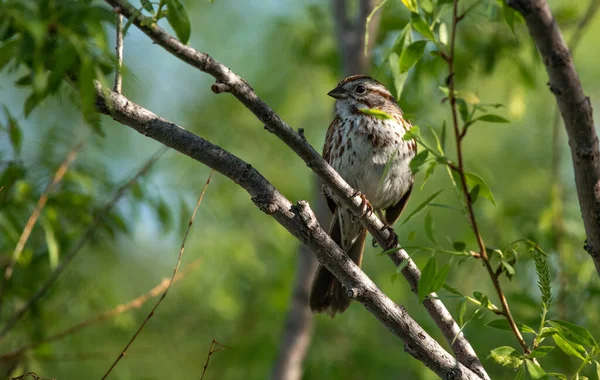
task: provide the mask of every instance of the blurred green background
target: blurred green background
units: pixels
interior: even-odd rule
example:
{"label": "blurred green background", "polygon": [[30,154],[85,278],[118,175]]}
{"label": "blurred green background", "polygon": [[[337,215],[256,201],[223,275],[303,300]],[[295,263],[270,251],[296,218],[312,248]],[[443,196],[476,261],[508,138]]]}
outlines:
{"label": "blurred green background", "polygon": [[[570,154],[561,125],[557,150],[553,148],[554,99],[547,87],[547,75],[522,22],[517,22],[514,34],[502,19],[495,1],[485,1],[459,26],[456,71],[457,90],[473,92],[484,102],[506,104],[495,112],[511,120],[510,124],[476,124],[465,141],[466,169],[484,177],[495,195],[496,207],[483,198],[475,204],[484,239],[489,246],[505,248],[519,238],[533,239],[549,254],[555,299],[548,318],[569,320],[594,332],[600,320],[599,282],[592,263],[583,249],[585,237],[574,185]],[[212,338],[232,348],[213,355],[205,379],[268,378],[279,348],[295,273],[299,243],[272,219],[257,209],[245,192],[225,177],[215,173],[186,244],[183,267],[201,257],[201,264],[177,283],[110,377],[116,379],[200,378]],[[1,316],[2,323],[40,287],[59,259],[74,245],[101,205],[161,145],[103,116],[104,138],[92,132],[66,89],[46,99],[26,119],[22,107],[31,89],[14,84],[26,72],[21,68],[1,72],[0,99],[20,126],[23,138],[19,155],[4,130],[0,136],[0,179],[15,183],[0,194],[0,251],[5,266],[34,205],[69,150],[81,139],[87,142],[60,186],[54,190],[5,291]],[[129,192],[49,292],[0,342],[1,354],[43,338],[143,294],[172,273],[187,222],[210,169],[178,153],[169,150],[133,192]],[[210,54],[249,81],[259,95],[294,128],[303,128],[308,141],[320,150],[332,114],[333,100],[325,95],[342,78],[329,2],[279,0],[247,1],[184,1],[192,24],[191,46]],[[209,90],[213,79],[172,57],[132,26],[125,40],[124,94],[132,100],[241,157],[255,167],[291,201],[306,199],[315,204],[314,178],[309,168],[229,94],[215,95]],[[403,351],[403,344],[358,303],[334,319],[317,314],[313,337],[305,363],[304,379],[432,379],[435,375]],[[155,300],[149,300],[144,306],[25,353],[12,374],[34,371],[43,377],[62,379],[100,378],[149,312]],[[446,64],[427,53],[410,73],[399,103],[413,124],[440,130],[444,120],[450,120],[448,103],[442,103]],[[405,216],[436,190],[446,189],[435,201],[453,208],[431,207],[438,242],[463,241],[471,248],[477,247],[446,172],[439,167],[422,190],[423,172],[419,173]],[[363,269],[389,296],[401,305],[446,348],[447,344],[404,280],[390,281],[395,269],[387,258],[375,255],[379,249],[368,247]],[[501,280],[516,319],[533,327],[539,324],[539,294],[533,261],[525,253],[517,260],[515,277]],[[400,2],[391,0],[383,8],[371,74],[393,89],[393,79],[384,59],[410,15]],[[485,359],[492,348],[507,345],[519,348],[512,334],[483,326],[495,317],[490,313],[468,324],[464,331],[493,379],[513,379],[514,372]],[[585,32],[574,59],[585,90],[598,110],[600,79],[598,74],[600,22],[595,18]],[[489,278],[479,261],[454,262],[447,283],[466,294],[478,290],[498,303]],[[549,1],[568,37],[587,8],[588,1]],[[555,349],[544,361],[545,370],[573,374],[580,363]],[[397,231],[403,243],[415,231],[411,245],[432,245],[424,235],[422,212]],[[443,290],[440,294],[453,315],[458,301]],[[431,255],[421,251],[412,257],[422,267]],[[557,176],[553,176],[552,161],[558,154]],[[106,26],[110,41],[114,40],[114,27]],[[451,258],[437,253],[438,264]]]}

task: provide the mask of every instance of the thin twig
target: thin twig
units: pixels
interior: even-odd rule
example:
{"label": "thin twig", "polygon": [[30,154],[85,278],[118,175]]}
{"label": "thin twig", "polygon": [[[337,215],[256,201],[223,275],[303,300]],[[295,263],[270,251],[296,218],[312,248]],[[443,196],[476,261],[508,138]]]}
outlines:
{"label": "thin twig", "polygon": [[587,8],[584,12],[582,17],[577,24],[575,28],[575,31],[568,43],[571,54],[573,56],[575,50],[579,44],[581,38],[584,34],[585,30],[590,23],[593,18],[600,7],[600,0],[591,0]]}
{"label": "thin twig", "polygon": [[476,238],[479,249],[480,257],[491,279],[502,306],[501,313],[507,320],[512,331],[523,350],[527,354],[531,352],[516,324],[512,315],[506,298],[499,282],[499,277],[495,272],[491,265],[489,257],[476,219],[473,205],[473,201],[468,190],[466,179],[462,149],[462,141],[466,132],[466,127],[461,131],[459,126],[454,81],[454,62],[457,24],[463,19],[458,14],[458,0],[453,0],[452,24],[452,28],[450,44],[450,52],[446,56],[449,73],[447,81],[449,90],[449,102],[451,107],[453,126],[456,143],[458,166],[452,168],[459,174],[462,191],[464,196],[470,224]]}
{"label": "thin twig", "polygon": [[195,217],[213,175],[215,169],[212,169],[197,202],[184,235],[176,264],[172,276],[168,285],[164,292],[140,326],[122,351],[102,378],[103,380],[106,379],[111,372],[122,358],[125,356],[128,349],[154,314],[156,310],[166,296],[174,280],[180,266],[185,247],[186,241]]}
{"label": "thin twig", "polygon": [[[84,329],[115,317],[119,315],[134,309],[138,309],[146,303],[150,299],[159,296],[169,285],[169,280],[165,278],[156,286],[147,292],[126,303],[117,306],[109,310],[105,311],[44,339],[32,343],[21,347],[8,353],[0,355],[0,362],[5,361],[21,354],[28,350],[34,349],[43,344],[58,340]],[[173,283],[182,279],[188,274],[198,267],[202,260],[200,257],[185,267],[186,268],[175,276]]]}
{"label": "thin twig", "polygon": [[65,256],[63,260],[46,281],[27,302],[27,303],[12,315],[0,332],[0,338],[4,337],[9,330],[13,327],[28,310],[42,298],[73,259],[87,242],[97,231],[104,218],[112,209],[117,202],[133,184],[137,182],[139,178],[146,174],[154,164],[169,148],[163,146],[149,158],[146,162],[129,181],[117,189],[113,196],[96,215],[96,216],[81,238],[71,249]]}
{"label": "thin twig", "polygon": [[39,199],[23,230],[10,260],[4,271],[4,275],[0,280],[0,311],[2,308],[3,303],[2,301],[6,284],[12,275],[14,267],[24,249],[24,248],[39,217],[47,202],[49,194],[55,188],[57,184],[61,182],[69,167],[85,144],[86,142],[82,141],[72,148],[58,168],[51,181],[46,187]]}
{"label": "thin twig", "polygon": [[[207,357],[200,380],[203,380],[207,370],[211,356],[215,353],[221,351],[225,349],[232,349],[232,348],[221,344],[213,338]],[[213,349],[215,344],[221,347],[215,349]]]}
{"label": "thin twig", "polygon": [[29,377],[30,377],[35,380],[51,380],[49,379],[43,378],[38,375],[34,372],[28,372],[28,373],[21,375],[17,377],[13,378],[13,380],[24,380]]}
{"label": "thin twig", "polygon": [[122,78],[123,56],[124,45],[123,40],[123,16],[119,13],[117,14],[116,33],[116,48],[115,46],[116,54],[116,69],[115,74],[114,85],[113,90],[121,95],[122,91]]}

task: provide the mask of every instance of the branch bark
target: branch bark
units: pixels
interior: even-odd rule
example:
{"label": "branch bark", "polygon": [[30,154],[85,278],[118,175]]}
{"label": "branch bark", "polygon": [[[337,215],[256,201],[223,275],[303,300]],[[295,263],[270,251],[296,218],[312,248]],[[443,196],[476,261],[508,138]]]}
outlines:
{"label": "branch bark", "polygon": [[[358,196],[352,196],[356,193],[305,139],[304,135],[295,131],[288,125],[258,96],[247,82],[228,68],[208,55],[183,44],[152,22],[144,22],[145,18],[126,0],[104,0],[119,11],[126,17],[133,19],[132,23],[155,42],[176,57],[196,68],[214,77],[216,81],[212,88],[215,93],[230,92],[260,120],[268,131],[274,134],[293,150],[320,179],[327,186],[332,190],[339,204],[349,209],[356,215],[362,215],[362,199]],[[423,303],[432,318],[452,347],[459,361],[484,379],[490,379],[475,352],[446,308],[433,292]],[[412,291],[416,292],[421,273],[416,265],[404,250],[399,250],[389,255],[396,267],[406,260],[410,261],[401,272],[409,283]],[[362,218],[361,221],[381,247],[390,250],[390,233],[374,213]]]}
{"label": "branch bark", "polygon": [[129,100],[123,96],[107,89],[96,83],[98,99],[97,104],[98,111],[129,127],[210,167],[231,179],[249,193],[254,204],[261,210],[272,217],[311,250],[324,265],[349,289],[348,295],[358,301],[386,327],[405,342],[405,350],[424,364],[442,378],[461,379],[480,379],[477,375],[459,362],[446,351],[413,319],[403,307],[397,305],[381,291],[341,249],[321,227],[307,202],[300,200],[296,206],[288,200],[252,166],[232,154],[178,126],[163,119]]}
{"label": "branch bark", "polygon": [[593,111],[589,97],[585,96],[568,47],[559,29],[546,0],[506,0],[507,4],[517,10],[524,18],[528,29],[541,55],[549,77],[549,88],[554,95],[565,125],[572,157],[578,198],[587,237],[585,248],[592,258],[600,276],[600,156],[598,139],[593,120]]}

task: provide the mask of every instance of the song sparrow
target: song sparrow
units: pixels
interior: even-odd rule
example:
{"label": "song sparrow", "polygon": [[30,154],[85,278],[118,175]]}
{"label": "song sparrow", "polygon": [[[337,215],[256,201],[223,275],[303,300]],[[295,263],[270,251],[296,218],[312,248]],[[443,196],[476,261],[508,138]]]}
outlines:
{"label": "song sparrow", "polygon": [[[403,113],[390,92],[379,82],[367,76],[355,75],[342,80],[328,95],[336,99],[336,114],[327,132],[323,150],[323,157],[354,189],[359,191],[365,200],[365,206],[375,211],[387,226],[393,225],[404,208],[409,197],[414,179],[409,164],[416,152],[416,144],[414,140],[404,141],[403,136],[411,127],[410,123],[403,118]],[[360,266],[367,232],[350,211],[339,206],[334,202],[329,190],[325,187],[324,192],[330,209],[334,214],[330,229],[330,235],[355,263]],[[310,307],[313,312],[326,312],[333,317],[336,312],[342,312],[348,308],[350,301],[341,283],[324,267],[320,265],[312,286],[310,297]],[[391,116],[391,119],[382,119],[364,112],[363,109],[378,109]]]}

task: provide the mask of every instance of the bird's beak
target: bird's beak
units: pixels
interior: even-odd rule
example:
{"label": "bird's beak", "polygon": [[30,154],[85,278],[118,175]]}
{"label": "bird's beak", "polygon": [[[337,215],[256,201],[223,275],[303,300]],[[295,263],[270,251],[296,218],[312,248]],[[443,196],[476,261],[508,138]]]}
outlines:
{"label": "bird's beak", "polygon": [[346,99],[348,96],[348,94],[345,89],[343,89],[340,85],[329,92],[326,94],[336,99]]}

